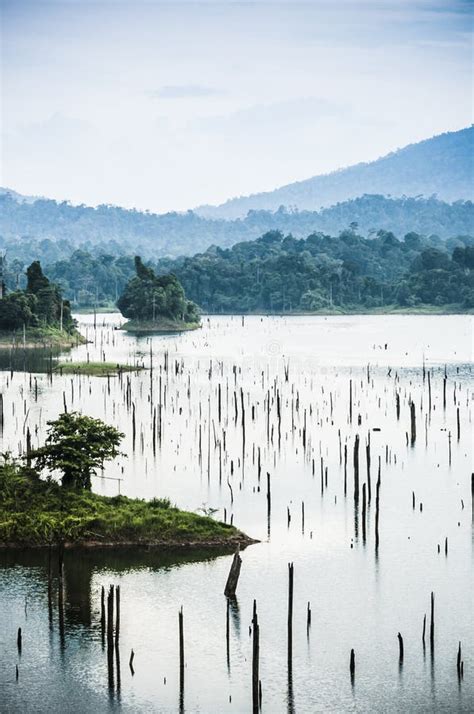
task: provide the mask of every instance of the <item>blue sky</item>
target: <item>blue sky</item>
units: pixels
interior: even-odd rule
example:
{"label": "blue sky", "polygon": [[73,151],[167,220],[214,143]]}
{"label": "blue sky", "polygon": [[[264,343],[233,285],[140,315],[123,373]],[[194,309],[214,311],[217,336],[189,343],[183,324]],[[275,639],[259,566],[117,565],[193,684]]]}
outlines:
{"label": "blue sky", "polygon": [[275,0],[241,3],[224,0],[213,2],[188,2],[60,0],[54,2],[2,0],[1,184],[21,192],[90,204],[111,203],[155,211],[182,210],[204,203],[218,203],[230,197],[268,189],[360,161],[374,159],[405,144],[472,123],[472,42],[468,1],[419,0],[279,2]]}

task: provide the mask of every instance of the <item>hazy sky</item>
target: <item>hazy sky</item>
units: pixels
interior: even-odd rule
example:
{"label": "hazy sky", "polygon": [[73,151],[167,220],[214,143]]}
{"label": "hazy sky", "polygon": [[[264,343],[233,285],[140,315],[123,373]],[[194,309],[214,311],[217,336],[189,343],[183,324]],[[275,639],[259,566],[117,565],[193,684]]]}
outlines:
{"label": "hazy sky", "polygon": [[64,0],[55,2],[0,0],[2,11],[2,171],[0,183],[21,192],[91,204],[108,203],[157,211],[188,209],[202,203],[221,203],[225,198],[268,189],[363,160],[371,160],[398,147],[444,131],[462,128],[471,123],[471,71],[470,0],[316,0],[304,2],[267,1],[239,3],[229,0],[184,2]]}

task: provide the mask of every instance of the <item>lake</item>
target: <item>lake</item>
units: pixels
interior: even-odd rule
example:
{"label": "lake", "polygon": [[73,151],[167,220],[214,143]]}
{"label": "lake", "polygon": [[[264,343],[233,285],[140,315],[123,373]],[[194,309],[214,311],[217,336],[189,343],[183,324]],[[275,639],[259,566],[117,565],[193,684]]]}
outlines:
{"label": "lake", "polygon": [[[474,322],[473,316],[204,317],[202,330],[187,333],[138,338],[119,331],[120,314],[109,315],[77,317],[89,342],[61,356],[62,360],[119,362],[146,366],[146,370],[106,378],[43,373],[45,356],[40,353],[5,355],[0,359],[4,415],[1,452],[24,453],[26,428],[31,430],[33,448],[44,441],[48,421],[65,409],[78,410],[117,426],[124,434],[123,455],[92,480],[95,492],[144,498],[167,497],[184,509],[216,509],[214,518],[226,519],[260,542],[245,549],[236,600],[228,606],[223,591],[233,556],[199,551],[183,553],[125,552],[66,552],[64,607],[48,612],[48,553],[0,551],[0,675],[2,711],[87,712],[91,711],[236,713],[252,711],[252,607],[256,599],[260,630],[260,672],[263,712],[472,712],[474,689],[473,510],[470,479],[473,470]],[[100,628],[100,591],[111,584],[121,585],[120,663],[113,662],[113,682]],[[294,563],[294,597],[291,665],[287,653],[288,563]],[[180,693],[178,612],[184,607],[185,685]],[[459,680],[455,663],[461,641],[464,678]],[[430,643],[430,596],[434,593],[434,637]],[[379,472],[378,544],[376,548],[376,495]],[[351,648],[355,653],[355,673],[351,681],[349,666]],[[23,631],[22,653],[17,655],[17,627]],[[398,633],[404,638],[404,659],[400,664]],[[425,647],[421,639],[425,613],[427,617]],[[267,499],[267,472],[271,489],[271,509]],[[153,439],[153,417],[160,433]],[[134,675],[128,665],[132,648]],[[308,602],[312,621],[307,625]]]}

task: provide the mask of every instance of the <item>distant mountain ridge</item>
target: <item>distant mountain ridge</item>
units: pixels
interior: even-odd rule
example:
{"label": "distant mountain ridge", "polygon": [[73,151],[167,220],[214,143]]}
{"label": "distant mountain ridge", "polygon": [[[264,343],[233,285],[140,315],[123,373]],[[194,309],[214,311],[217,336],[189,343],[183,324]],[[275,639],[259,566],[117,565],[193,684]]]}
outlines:
{"label": "distant mountain ridge", "polygon": [[190,255],[207,250],[212,245],[226,248],[240,242],[254,240],[269,231],[279,230],[286,235],[291,234],[296,238],[304,238],[313,233],[322,233],[335,236],[355,223],[359,234],[371,237],[381,230],[390,231],[400,238],[412,231],[426,236],[434,234],[444,239],[461,235],[474,235],[474,202],[460,201],[450,204],[434,199],[412,198],[394,199],[373,195],[368,195],[340,203],[317,212],[279,210],[275,212],[265,211],[250,211],[244,219],[229,220],[204,218],[191,211],[185,213],[151,214],[109,206],[90,207],[78,206],[42,199],[32,203],[19,202],[6,193],[0,197],[0,251],[6,251],[10,258],[17,257],[30,262],[33,257],[51,262],[68,257],[75,249],[80,248],[94,254],[125,255],[139,254],[146,258],[176,257]]}
{"label": "distant mountain ridge", "polygon": [[457,131],[445,133],[405,147],[369,163],[361,163],[326,174],[289,184],[271,191],[231,199],[217,206],[204,205],[196,208],[195,212],[204,217],[213,218],[235,219],[247,215],[249,210],[263,210],[274,211],[283,206],[313,211],[366,194],[374,194],[397,197],[422,195],[428,197],[435,195],[440,199],[449,202],[474,199],[474,167],[473,162],[474,126]]}

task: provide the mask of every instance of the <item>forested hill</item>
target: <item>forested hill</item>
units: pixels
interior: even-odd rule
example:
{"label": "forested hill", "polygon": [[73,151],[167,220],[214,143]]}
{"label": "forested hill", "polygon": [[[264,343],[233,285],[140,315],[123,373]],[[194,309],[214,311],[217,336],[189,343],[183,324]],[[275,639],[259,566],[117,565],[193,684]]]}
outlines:
{"label": "forested hill", "polygon": [[465,236],[443,242],[436,237],[427,238],[410,231],[401,241],[390,232],[380,230],[372,240],[358,235],[354,227],[335,237],[315,233],[302,240],[274,231],[270,232],[255,241],[235,245],[230,249],[212,248],[203,254],[173,261],[159,260],[158,269],[165,272],[172,271],[177,275],[188,296],[208,312],[220,313],[319,311],[336,310],[344,311],[363,308],[384,310],[391,306],[409,307],[454,305],[461,311],[474,308],[474,238]]}
{"label": "forested hill", "polygon": [[[337,237],[314,233],[301,240],[274,230],[254,241],[240,243],[227,250],[213,246],[203,253],[177,259],[164,258],[150,265],[159,274],[174,273],[184,288],[187,296],[197,303],[204,312],[220,313],[313,311],[318,310],[389,309],[393,306],[421,308],[426,305],[438,308],[448,305],[459,311],[474,309],[474,237],[461,236],[444,241],[435,237],[424,237],[412,232],[399,241],[391,232],[381,231],[371,239],[359,236],[354,226]],[[59,286],[76,307],[112,306],[135,273],[134,256],[91,255],[78,249],[69,259],[45,265],[45,274]],[[3,276],[9,290],[25,283],[21,265],[7,257],[3,270]]]}
{"label": "forested hill", "polygon": [[277,210],[281,205],[309,210],[315,210],[365,194],[378,194],[395,197],[423,195],[427,197],[436,194],[438,198],[451,202],[460,199],[472,200],[474,196],[474,167],[472,158],[474,146],[474,127],[469,127],[459,131],[445,133],[408,146],[369,163],[362,163],[327,174],[321,175],[280,187],[275,190],[232,199],[218,206],[202,206],[195,210],[201,215],[208,217],[233,219],[246,215],[249,210]]}
{"label": "forested hill", "polygon": [[444,239],[473,232],[474,218],[474,203],[460,201],[450,204],[434,199],[411,198],[391,199],[375,195],[368,195],[332,206],[319,212],[279,210],[275,212],[263,211],[250,211],[246,218],[232,221],[206,219],[192,212],[157,215],[111,206],[87,207],[41,199],[32,203],[19,201],[7,194],[0,197],[0,250],[6,250],[9,257],[29,262],[34,258],[49,263],[69,257],[75,249],[80,248],[94,254],[128,255],[136,253],[146,258],[175,257],[204,251],[211,245],[229,247],[239,242],[252,240],[271,230],[279,230],[298,238],[319,231],[335,235],[355,222],[360,234],[368,236],[380,229],[391,231],[398,235],[413,231],[426,235],[435,234]]}

